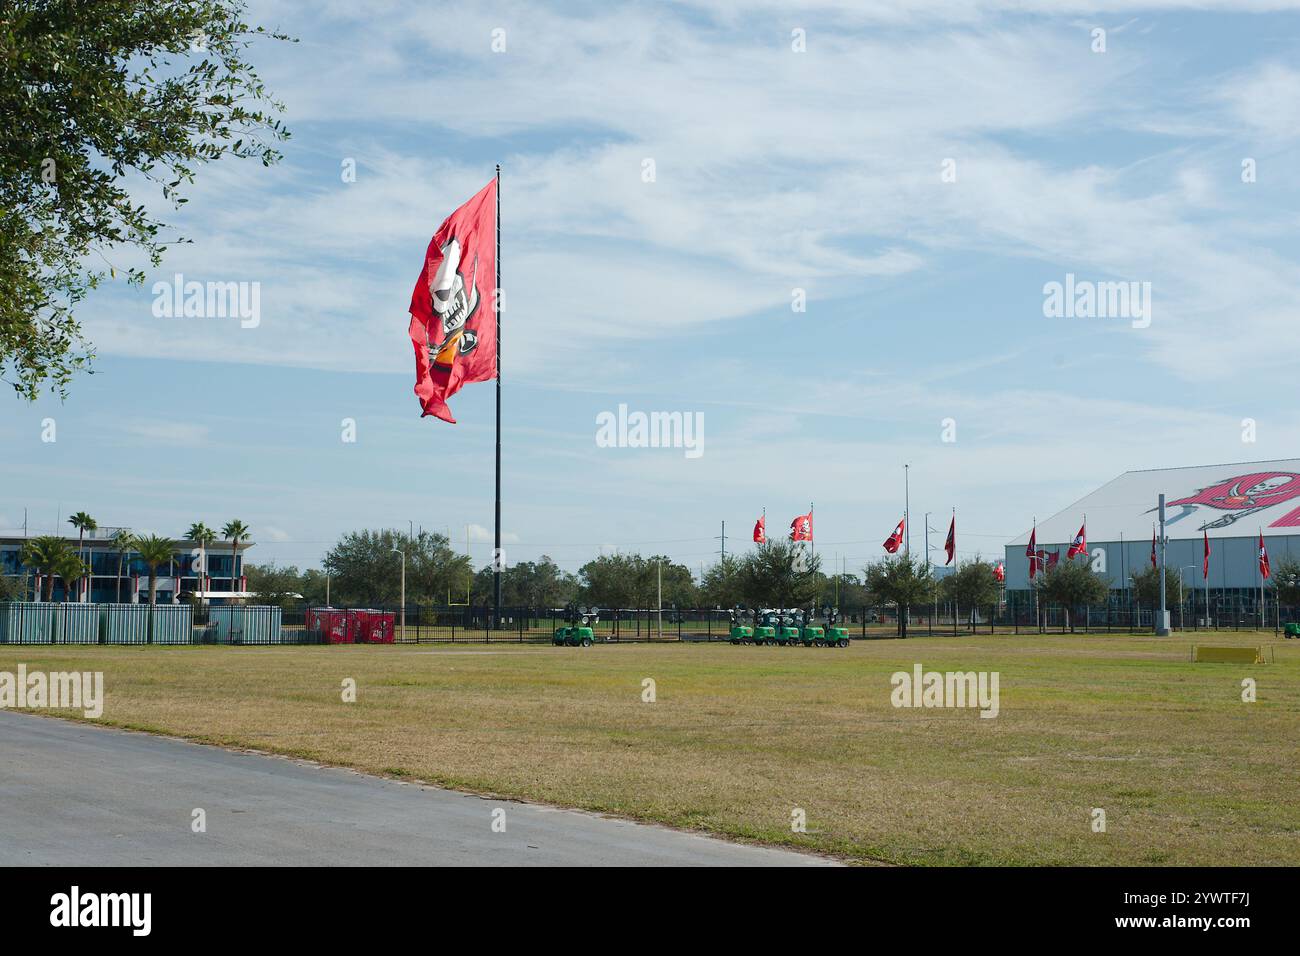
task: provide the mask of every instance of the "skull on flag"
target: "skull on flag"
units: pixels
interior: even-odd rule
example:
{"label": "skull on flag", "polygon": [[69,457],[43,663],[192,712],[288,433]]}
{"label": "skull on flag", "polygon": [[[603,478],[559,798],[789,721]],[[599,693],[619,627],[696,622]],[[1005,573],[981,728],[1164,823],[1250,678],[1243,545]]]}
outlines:
{"label": "skull on flag", "polygon": [[471,352],[477,344],[477,335],[464,327],[476,311],[480,302],[476,280],[478,261],[476,256],[468,286],[460,271],[461,249],[459,241],[453,237],[441,247],[443,258],[429,284],[433,311],[440,322],[443,338],[436,346],[430,343],[431,351],[439,353],[458,342],[461,355]]}

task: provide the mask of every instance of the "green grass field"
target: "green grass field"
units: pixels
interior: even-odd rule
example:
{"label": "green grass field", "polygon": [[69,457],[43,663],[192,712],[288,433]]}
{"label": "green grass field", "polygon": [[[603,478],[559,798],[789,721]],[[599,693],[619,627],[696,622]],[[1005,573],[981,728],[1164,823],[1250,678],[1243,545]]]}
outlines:
{"label": "green grass field", "polygon": [[[257,749],[501,796],[527,798],[870,861],[904,864],[1300,864],[1300,642],[1275,641],[1270,633],[1206,636],[1205,643],[1264,645],[1270,664],[1190,664],[1191,636],[988,636],[857,642],[847,650],[706,645],[600,645],[587,650],[543,646],[379,647],[0,647],[0,670],[103,670],[106,688],[104,723]],[[920,662],[928,670],[986,670],[1000,673],[1000,716],[981,720],[975,710],[893,708],[890,675]],[[1256,680],[1258,702],[1243,703],[1241,681]],[[343,703],[340,684],[356,680],[358,702]],[[806,812],[807,833],[790,832],[794,809]],[[1106,811],[1106,833],[1092,832],[1092,809]],[[655,680],[657,701],[642,702],[644,678]]]}

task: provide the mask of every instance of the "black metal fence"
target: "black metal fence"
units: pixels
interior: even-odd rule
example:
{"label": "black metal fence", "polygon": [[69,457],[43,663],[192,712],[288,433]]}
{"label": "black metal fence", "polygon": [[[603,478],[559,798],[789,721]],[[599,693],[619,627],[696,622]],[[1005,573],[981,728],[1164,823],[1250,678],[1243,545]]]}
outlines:
{"label": "black metal fence", "polygon": [[[499,625],[494,627],[490,608],[461,605],[392,607],[329,609],[332,615],[390,622],[367,628],[359,625],[338,629],[322,625],[319,612],[305,605],[274,606],[160,605],[151,612],[147,605],[99,605],[17,603],[0,605],[0,644],[196,644],[279,645],[342,643],[550,643],[557,628],[570,623],[563,608],[503,607]],[[1106,604],[1073,608],[1038,604],[1032,594],[1010,593],[999,605],[972,609],[945,602],[910,608],[906,630],[911,636],[986,633],[1143,633],[1153,630],[1153,609],[1118,596]],[[596,640],[608,642],[716,642],[730,639],[730,612],[725,609],[603,609],[592,626]],[[1262,614],[1259,603],[1240,597],[1188,601],[1171,609],[1171,627],[1185,632],[1267,630],[1283,633],[1300,629],[1300,608],[1265,604]],[[840,622],[854,639],[893,638],[899,631],[899,610],[891,605],[841,609]]]}

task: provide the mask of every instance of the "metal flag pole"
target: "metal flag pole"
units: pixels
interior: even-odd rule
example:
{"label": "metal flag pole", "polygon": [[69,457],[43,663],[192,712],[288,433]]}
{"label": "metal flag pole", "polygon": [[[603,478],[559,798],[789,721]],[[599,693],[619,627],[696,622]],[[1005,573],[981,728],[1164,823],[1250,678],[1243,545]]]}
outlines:
{"label": "metal flag pole", "polygon": [[1159,541],[1160,545],[1159,554],[1159,605],[1157,610],[1155,632],[1156,636],[1169,636],[1169,628],[1166,616],[1167,612],[1166,587],[1166,533],[1165,529],[1166,499],[1165,493],[1161,493],[1158,498],[1159,520]]}
{"label": "metal flag pole", "polygon": [[929,522],[930,512],[925,512],[923,517],[925,536],[925,548],[926,562],[927,568],[930,564],[930,554],[929,533],[930,529]]}
{"label": "metal flag pole", "polygon": [[905,463],[905,516],[904,520],[905,530],[905,552],[910,558],[910,532],[911,528],[910,515],[910,505],[909,474],[910,464]]}
{"label": "metal flag pole", "polygon": [[[1259,613],[1261,630],[1264,629],[1266,621],[1264,603],[1264,589],[1263,578],[1260,565],[1261,561],[1261,554],[1257,553],[1256,557],[1255,566],[1256,575],[1259,585],[1260,612]],[[1259,529],[1259,540],[1262,544],[1262,525]]]}
{"label": "metal flag pole", "polygon": [[1032,519],[1031,539],[1034,546],[1034,552],[1029,558],[1029,564],[1034,573],[1030,578],[1030,585],[1034,595],[1035,621],[1036,630],[1042,631],[1039,596],[1039,589],[1033,586],[1035,577],[1039,572],[1037,554],[1038,545],[1036,539],[1036,514]]}
{"label": "metal flag pole", "polygon": [[1123,531],[1119,532],[1119,546],[1121,566],[1121,577],[1122,593],[1126,602],[1128,601],[1128,580],[1126,574],[1126,564]]}
{"label": "metal flag pole", "polygon": [[[932,569],[930,554],[929,533],[931,529],[929,523],[930,512],[926,512],[923,517],[925,537],[925,562],[927,574],[931,573]],[[938,613],[937,609],[938,601],[938,590],[937,587],[934,591],[932,616],[931,621],[937,618]]]}
{"label": "metal flag pole", "polygon": [[501,222],[500,199],[500,164],[496,164],[496,178],[495,283],[493,305],[496,318],[496,423],[495,450],[495,494],[493,580],[493,629],[499,629],[501,622],[501,567],[502,563],[501,540],[501,311],[502,307],[501,284]]}
{"label": "metal flag pole", "polygon": [[814,505],[810,501],[809,519],[810,523],[809,534],[810,557],[815,554],[815,530],[813,514],[814,512]]}

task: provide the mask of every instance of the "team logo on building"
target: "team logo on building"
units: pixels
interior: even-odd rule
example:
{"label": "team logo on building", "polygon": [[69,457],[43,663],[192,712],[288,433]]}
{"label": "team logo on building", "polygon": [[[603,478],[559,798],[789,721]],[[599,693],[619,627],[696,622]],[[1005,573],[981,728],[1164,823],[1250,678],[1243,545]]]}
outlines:
{"label": "team logo on building", "polygon": [[[1226,527],[1251,514],[1300,498],[1300,473],[1270,471],[1234,476],[1200,489],[1194,495],[1169,502],[1169,507],[1180,507],[1182,511],[1168,520],[1170,524],[1197,513],[1198,508],[1208,508],[1227,513],[1203,523],[1201,529]],[[1270,527],[1284,527],[1300,525],[1300,507],[1270,523]]]}

